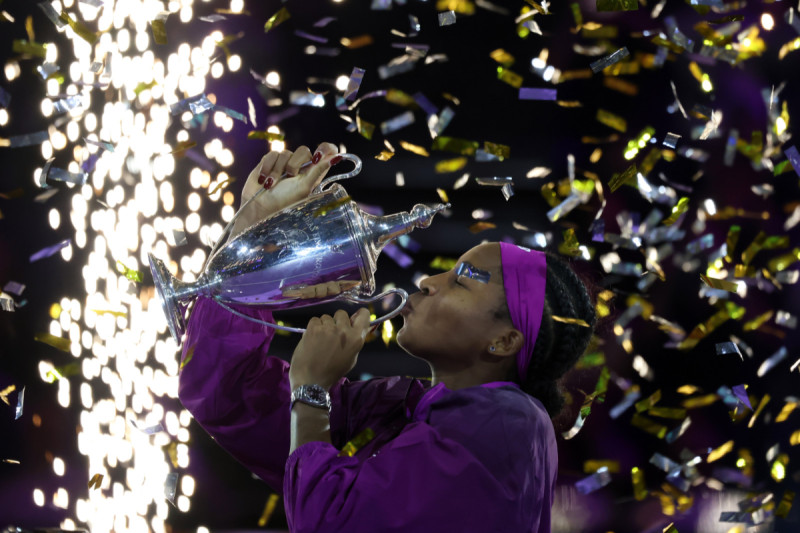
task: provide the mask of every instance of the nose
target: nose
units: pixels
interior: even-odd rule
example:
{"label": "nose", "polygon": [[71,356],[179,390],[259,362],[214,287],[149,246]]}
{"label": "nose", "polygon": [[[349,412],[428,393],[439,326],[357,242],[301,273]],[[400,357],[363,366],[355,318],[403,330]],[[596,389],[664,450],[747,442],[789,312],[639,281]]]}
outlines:
{"label": "nose", "polygon": [[430,276],[420,281],[419,286],[420,291],[423,295],[428,296],[435,294],[438,290],[437,285],[437,280],[441,274],[433,276]]}

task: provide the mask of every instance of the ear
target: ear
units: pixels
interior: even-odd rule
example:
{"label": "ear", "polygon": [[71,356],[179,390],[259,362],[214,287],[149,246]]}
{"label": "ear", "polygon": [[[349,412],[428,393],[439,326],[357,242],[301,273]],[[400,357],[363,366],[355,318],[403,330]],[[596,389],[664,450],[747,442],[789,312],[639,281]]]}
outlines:
{"label": "ear", "polygon": [[[509,328],[494,338],[491,344],[487,349],[491,355],[503,357],[514,356],[522,349],[524,342],[524,335],[518,330],[514,328]],[[491,346],[494,346],[494,351],[491,350]]]}

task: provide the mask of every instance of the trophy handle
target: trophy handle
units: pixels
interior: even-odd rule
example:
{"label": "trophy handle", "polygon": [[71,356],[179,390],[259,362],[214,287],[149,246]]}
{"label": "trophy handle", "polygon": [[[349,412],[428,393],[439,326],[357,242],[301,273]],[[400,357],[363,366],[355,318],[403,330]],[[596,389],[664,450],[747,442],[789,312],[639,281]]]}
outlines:
{"label": "trophy handle", "polygon": [[[373,326],[397,316],[401,311],[405,305],[408,299],[408,294],[404,289],[392,288],[378,295],[368,298],[361,298],[345,294],[340,295],[336,300],[347,300],[355,303],[368,304],[374,303],[380,299],[391,294],[396,294],[400,296],[402,302],[396,308],[385,315],[370,322],[369,326]],[[265,321],[251,317],[235,310],[221,301],[218,295],[213,298],[215,302],[228,311],[235,315],[250,321],[271,327],[272,328],[295,333],[305,333],[306,329],[284,326]]]}
{"label": "trophy handle", "polygon": [[354,165],[354,170],[344,174],[339,174],[325,178],[312,192],[312,194],[318,194],[324,191],[325,187],[329,184],[338,181],[351,178],[358,174],[362,169],[362,160],[357,156],[350,153],[344,153],[339,156],[344,160],[351,161]]}

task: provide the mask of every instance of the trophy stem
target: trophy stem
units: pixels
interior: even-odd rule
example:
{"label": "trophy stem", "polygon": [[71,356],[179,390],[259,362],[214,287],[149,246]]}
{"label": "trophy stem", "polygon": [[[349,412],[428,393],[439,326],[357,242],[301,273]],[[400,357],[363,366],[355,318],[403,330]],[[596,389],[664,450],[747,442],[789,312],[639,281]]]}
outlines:
{"label": "trophy stem", "polygon": [[152,254],[148,254],[150,267],[157,293],[161,302],[170,332],[176,343],[180,345],[182,336],[185,332],[186,325],[184,316],[188,302],[196,296],[198,289],[196,284],[183,282],[172,275],[162,261],[156,258]]}

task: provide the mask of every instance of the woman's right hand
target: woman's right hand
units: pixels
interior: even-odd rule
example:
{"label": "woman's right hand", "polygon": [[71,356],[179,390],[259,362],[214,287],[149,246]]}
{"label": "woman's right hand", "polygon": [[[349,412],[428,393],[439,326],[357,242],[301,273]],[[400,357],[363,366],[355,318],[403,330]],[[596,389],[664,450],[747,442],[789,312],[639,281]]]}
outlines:
{"label": "woman's right hand", "polygon": [[251,171],[243,188],[241,201],[243,205],[264,187],[268,190],[256,198],[240,213],[231,231],[230,240],[247,228],[265,218],[307,197],[325,176],[338,152],[337,147],[331,143],[322,143],[318,147],[313,156],[307,146],[301,146],[293,152],[288,150],[280,151],[271,151],[264,156],[259,164]]}

